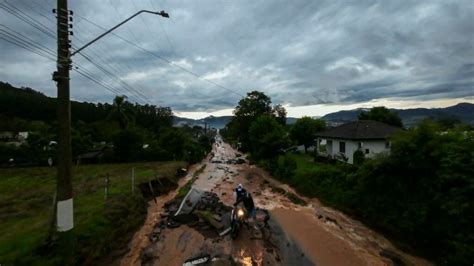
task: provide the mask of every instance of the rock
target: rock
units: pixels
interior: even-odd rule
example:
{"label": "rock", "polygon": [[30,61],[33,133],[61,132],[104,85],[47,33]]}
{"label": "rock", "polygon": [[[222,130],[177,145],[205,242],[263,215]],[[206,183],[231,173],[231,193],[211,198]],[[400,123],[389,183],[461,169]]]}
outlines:
{"label": "rock", "polygon": [[154,251],[152,247],[145,248],[147,249],[142,250],[140,257],[141,257],[142,262],[146,262],[152,260],[154,256]]}
{"label": "rock", "polygon": [[223,224],[222,223],[217,221],[213,219],[211,219],[208,221],[211,225],[211,226],[215,227],[214,228],[219,230],[223,228]]}
{"label": "rock", "polygon": [[160,234],[161,232],[161,228],[159,227],[155,227],[153,231],[153,234]]}
{"label": "rock", "polygon": [[325,219],[325,223],[331,225],[333,225],[341,229],[343,228],[338,224],[337,220],[328,216],[326,216]]}
{"label": "rock", "polygon": [[232,259],[228,258],[229,259],[219,258],[213,258],[211,264],[213,266],[231,266],[235,265],[234,261]]}
{"label": "rock", "polygon": [[383,250],[379,252],[380,255],[389,259],[395,264],[393,265],[406,265],[402,259],[400,255],[390,250],[385,249],[381,249]]}
{"label": "rock", "polygon": [[222,192],[221,195],[224,196],[228,194],[226,192]]}
{"label": "rock", "polygon": [[180,224],[173,221],[169,221],[167,224],[168,227],[171,228],[176,228],[180,226]]}
{"label": "rock", "polygon": [[214,216],[213,214],[213,219],[214,219],[219,222],[223,221],[222,220],[221,216],[216,214]]}
{"label": "rock", "polygon": [[256,229],[252,230],[252,235],[251,239],[261,239],[263,238],[263,234],[262,234],[261,230],[257,230]]}

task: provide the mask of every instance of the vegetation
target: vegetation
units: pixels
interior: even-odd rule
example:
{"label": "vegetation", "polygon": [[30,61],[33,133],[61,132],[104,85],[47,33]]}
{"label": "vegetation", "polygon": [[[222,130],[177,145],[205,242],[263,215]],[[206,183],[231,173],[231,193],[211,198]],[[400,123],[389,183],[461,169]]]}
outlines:
{"label": "vegetation", "polygon": [[[470,225],[474,219],[474,133],[459,130],[441,131],[437,124],[427,121],[415,128],[399,134],[392,141],[392,153],[388,156],[362,161],[356,166],[340,163],[330,164],[314,163],[309,155],[288,154],[280,157],[270,169],[274,176],[292,185],[303,195],[319,198],[327,204],[334,206],[351,214],[395,239],[401,247],[416,251],[442,265],[469,265],[474,259],[474,230]],[[297,166],[292,175],[280,173],[293,160]]]}
{"label": "vegetation", "polygon": [[[270,98],[259,92],[252,92],[239,102],[233,119],[227,126],[223,133],[225,139],[236,142],[242,142],[241,150],[250,151],[252,159],[272,173],[273,176],[293,186],[299,193],[311,197],[317,197],[327,204],[334,206],[356,217],[394,239],[400,246],[417,252],[433,260],[439,265],[468,265],[474,261],[474,230],[471,224],[474,219],[474,134],[469,126],[460,125],[459,121],[443,120],[438,123],[427,120],[408,130],[402,132],[392,138],[391,154],[367,160],[361,153],[355,154],[355,165],[337,162],[315,163],[311,156],[285,153],[289,145],[288,136],[297,144],[310,145],[315,131],[322,129],[322,125],[309,118],[302,118],[292,127],[287,128],[278,123],[272,111]],[[402,123],[397,114],[384,107],[376,107],[359,115],[359,119],[370,119],[401,127]]]}
{"label": "vegetation", "polygon": [[403,124],[401,119],[397,113],[388,109],[387,108],[382,106],[383,107],[375,107],[371,109],[371,110],[367,112],[363,112],[359,113],[358,118],[360,120],[372,120],[381,122],[398,127],[403,127]]}
{"label": "vegetation", "polygon": [[193,184],[196,180],[199,175],[203,172],[207,165],[205,164],[204,164],[194,173],[191,179],[185,185],[180,188],[176,196],[176,198],[184,198],[188,193],[191,189]]}
{"label": "vegetation", "polygon": [[240,146],[240,149],[244,151],[250,151],[252,148],[252,144],[249,131],[253,123],[261,116],[270,116],[276,119],[274,120],[281,125],[285,125],[286,121],[286,111],[280,104],[272,107],[270,98],[262,92],[254,91],[247,93],[247,96],[240,100],[234,112],[234,116],[231,120],[221,132],[222,136],[227,140]]}
{"label": "vegetation", "polygon": [[277,152],[288,146],[289,141],[284,128],[274,117],[268,115],[264,115],[257,118],[251,125],[249,131],[251,148],[252,154],[254,159],[260,159],[271,158],[277,155]]}
{"label": "vegetation", "polygon": [[[160,162],[154,163],[114,164],[78,166],[74,168],[74,194],[75,218],[74,222],[77,241],[76,247],[78,260],[76,264],[89,264],[113,250],[124,247],[131,237],[130,233],[137,229],[143,222],[146,215],[146,202],[141,196],[140,189],[136,188],[133,196],[131,189],[131,168],[135,168],[135,184],[148,181],[155,176],[175,177],[176,170],[187,165],[183,162]],[[56,172],[55,168],[38,167],[34,168],[18,168],[0,169],[0,261],[6,265],[46,265],[55,264],[54,255],[50,253],[53,249],[47,240],[51,221]],[[108,173],[110,181],[108,200],[104,202],[104,180]]]}
{"label": "vegetation", "polygon": [[[101,162],[122,162],[184,160],[191,162],[200,161],[210,149],[215,132],[198,127],[173,128],[173,114],[170,108],[150,105],[140,105],[129,102],[125,96],[117,96],[111,104],[100,104],[72,102],[72,150],[76,161],[79,156],[92,151],[104,151]],[[48,97],[29,88],[17,89],[6,83],[0,83],[0,132],[7,131],[15,133],[23,131],[29,132],[29,136],[26,142],[19,146],[0,142],[0,166],[11,165],[36,166],[47,165],[48,158],[56,158],[57,125],[56,120],[56,99]],[[88,163],[84,158],[80,163]],[[95,162],[100,160],[96,158]]]}
{"label": "vegetation", "polygon": [[303,117],[298,119],[295,124],[291,127],[290,134],[291,138],[295,140],[298,145],[304,145],[305,150],[306,154],[308,147],[315,145],[316,133],[324,130],[326,126],[324,121],[319,119],[313,119],[310,117]]}

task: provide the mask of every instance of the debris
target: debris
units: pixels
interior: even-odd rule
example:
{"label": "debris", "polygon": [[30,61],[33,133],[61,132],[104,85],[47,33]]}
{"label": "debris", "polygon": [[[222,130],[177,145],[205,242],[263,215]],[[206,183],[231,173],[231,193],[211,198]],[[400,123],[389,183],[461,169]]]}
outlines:
{"label": "debris", "polygon": [[231,227],[228,228],[223,231],[219,233],[219,236],[223,236],[230,232],[231,231]]}
{"label": "debris", "polygon": [[204,254],[206,255],[201,255],[197,257],[190,259],[186,260],[183,264],[183,266],[201,265],[205,264],[206,263],[210,260],[210,255],[208,254]]}
{"label": "debris", "polygon": [[[221,222],[222,220],[221,216],[216,214],[214,215],[213,216],[213,217],[216,221]],[[217,208],[216,209],[217,211]]]}
{"label": "debris", "polygon": [[261,230],[255,229],[253,230],[252,231],[252,235],[251,239],[261,239],[263,238],[263,234],[262,234]]}
{"label": "debris", "polygon": [[211,219],[208,221],[210,225],[211,225],[215,228],[219,230],[223,228],[223,224],[222,223],[217,221],[213,219]]}
{"label": "debris", "polygon": [[406,264],[402,259],[400,255],[390,250],[384,249],[382,249],[379,253],[380,255],[389,259],[395,264],[393,265],[406,265]]}
{"label": "debris", "polygon": [[152,247],[149,247],[141,251],[140,257],[143,264],[153,259],[154,257],[154,251]]}
{"label": "debris", "polygon": [[171,228],[176,228],[180,226],[180,224],[176,222],[172,221],[169,221],[167,224],[168,227]]}

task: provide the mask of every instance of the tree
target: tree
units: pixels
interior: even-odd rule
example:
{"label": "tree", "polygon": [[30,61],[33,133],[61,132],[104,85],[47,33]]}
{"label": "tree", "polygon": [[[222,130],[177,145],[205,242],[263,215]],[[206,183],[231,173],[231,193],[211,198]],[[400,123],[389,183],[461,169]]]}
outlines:
{"label": "tree", "polygon": [[249,130],[251,125],[259,116],[264,115],[271,115],[272,113],[271,101],[269,97],[264,94],[263,92],[253,91],[249,93],[248,92],[246,97],[240,100],[237,106],[234,111],[234,116],[229,124],[233,127],[228,131],[233,133],[233,137],[241,144],[241,149],[245,151],[249,151],[251,147],[250,146]]}
{"label": "tree", "polygon": [[108,118],[111,119],[117,120],[122,130],[128,128],[129,125],[134,122],[134,113],[132,107],[132,105],[127,101],[127,97],[125,96],[116,96],[114,99],[111,112],[109,114]]}
{"label": "tree", "polygon": [[274,117],[267,115],[263,115],[258,118],[252,123],[249,131],[250,139],[252,150],[252,155],[257,159],[270,159],[276,157],[282,148],[286,148],[289,142],[284,126],[278,123]]}
{"label": "tree", "polygon": [[240,100],[233,114],[237,117],[244,117],[252,119],[256,119],[259,116],[265,114],[271,114],[272,109],[271,106],[271,99],[263,93],[257,91],[253,91],[249,93],[248,92],[246,97]]}
{"label": "tree", "polygon": [[282,125],[286,125],[286,111],[283,106],[279,105],[272,107],[271,100],[268,96],[261,92],[254,91],[247,93],[247,96],[240,100],[234,111],[234,116],[222,132],[224,137],[228,140],[232,140],[241,144],[240,149],[244,151],[251,151],[251,145],[249,131],[251,124],[261,116],[271,116],[277,119],[276,121]]}
{"label": "tree", "polygon": [[304,145],[305,151],[307,154],[307,148],[315,144],[316,133],[325,129],[325,121],[318,119],[313,119],[310,117],[305,116],[297,120],[291,129],[290,132],[291,139],[295,141],[300,145]]}
{"label": "tree", "polygon": [[372,120],[381,122],[398,127],[403,127],[403,124],[401,119],[395,111],[392,111],[383,106],[381,107],[373,107],[370,111],[366,112],[361,112],[358,116],[358,120]]}
{"label": "tree", "polygon": [[287,112],[285,108],[281,105],[277,104],[279,105],[275,105],[272,110],[273,115],[280,124],[285,125],[286,125],[286,120]]}

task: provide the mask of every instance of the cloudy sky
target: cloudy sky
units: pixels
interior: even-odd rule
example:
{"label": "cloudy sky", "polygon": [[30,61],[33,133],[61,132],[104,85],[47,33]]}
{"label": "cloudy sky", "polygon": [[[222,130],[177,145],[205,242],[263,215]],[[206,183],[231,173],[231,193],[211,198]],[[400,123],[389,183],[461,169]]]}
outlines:
{"label": "cloudy sky", "polygon": [[[290,116],[319,115],[343,109],[381,105],[400,108],[423,107],[443,107],[462,102],[474,102],[474,0],[450,1],[446,0],[420,1],[335,1],[256,1],[100,0],[69,1],[74,14],[73,45],[78,48],[104,31],[92,23],[108,29],[140,9],[164,10],[170,14],[170,19],[143,13],[115,31],[118,36],[108,35],[83,51],[94,64],[78,54],[72,58],[77,70],[106,86],[108,90],[73,70],[71,85],[72,99],[93,102],[110,102],[116,93],[128,95],[130,100],[172,107],[181,116],[194,117],[229,114],[243,95],[252,90],[262,91],[272,98],[273,103],[286,105]],[[18,36],[44,49],[56,50],[54,35],[56,28],[52,11],[55,0],[1,0],[0,5],[0,80],[19,86],[28,86],[41,91],[50,96],[56,96],[55,86],[50,77],[56,66],[49,53],[40,50],[41,56],[10,43]],[[15,14],[34,24],[36,28],[19,19]],[[38,53],[38,48],[25,45]]]}

